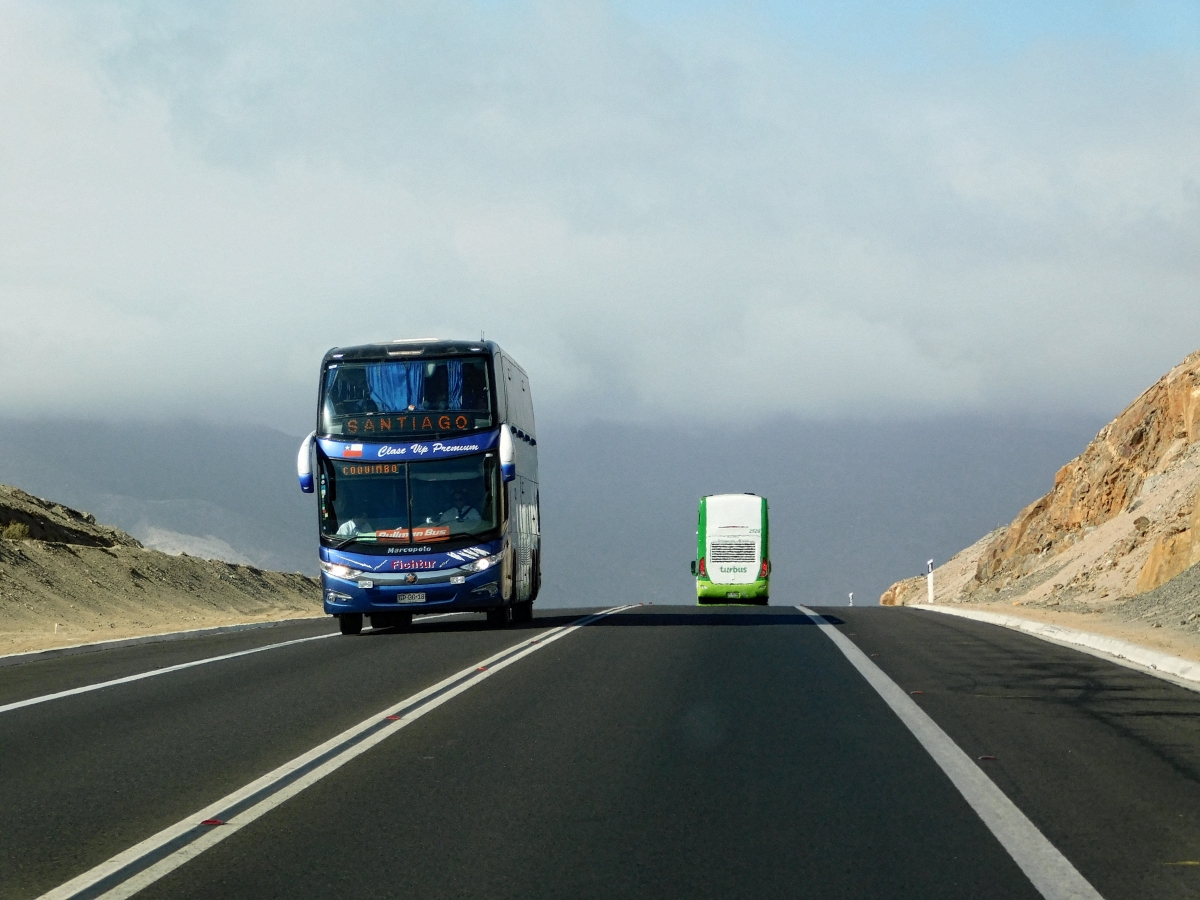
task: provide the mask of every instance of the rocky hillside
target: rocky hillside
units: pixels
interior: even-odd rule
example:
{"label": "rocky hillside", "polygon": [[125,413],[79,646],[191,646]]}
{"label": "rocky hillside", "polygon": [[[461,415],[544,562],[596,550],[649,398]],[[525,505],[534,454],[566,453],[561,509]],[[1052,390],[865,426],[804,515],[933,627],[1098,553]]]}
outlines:
{"label": "rocky hillside", "polygon": [[[1024,509],[1010,525],[991,533],[935,571],[936,602],[1005,602],[1011,605],[1062,608],[1080,612],[1104,610],[1117,613],[1135,597],[1157,591],[1200,562],[1200,355],[1197,351],[1171,370],[1102,430],[1080,456],[1059,469],[1050,492]],[[881,596],[882,605],[912,604],[925,600],[924,578],[898,582]],[[1200,617],[1191,616],[1187,602],[1200,609],[1200,595],[1175,597],[1181,604],[1178,626],[1200,630]]]}
{"label": "rocky hillside", "polygon": [[38,541],[94,547],[109,547],[120,546],[140,548],[142,544],[121,530],[97,524],[94,516],[31,495],[19,489],[0,485],[0,537],[12,540],[32,539]]}
{"label": "rocky hillside", "polygon": [[96,523],[93,516],[0,484],[0,654],[140,634],[321,614],[319,582],[312,578],[149,550],[123,531]]}

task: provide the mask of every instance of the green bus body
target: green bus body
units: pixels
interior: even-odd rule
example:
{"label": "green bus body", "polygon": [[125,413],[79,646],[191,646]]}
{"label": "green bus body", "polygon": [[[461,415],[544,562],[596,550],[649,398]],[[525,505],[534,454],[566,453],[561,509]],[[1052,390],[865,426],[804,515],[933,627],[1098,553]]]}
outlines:
{"label": "green bus body", "polygon": [[751,494],[722,494],[702,497],[699,502],[696,561],[692,562],[692,571],[696,578],[698,604],[740,603],[766,605],[769,597],[769,578],[770,572],[768,506],[766,498]]}

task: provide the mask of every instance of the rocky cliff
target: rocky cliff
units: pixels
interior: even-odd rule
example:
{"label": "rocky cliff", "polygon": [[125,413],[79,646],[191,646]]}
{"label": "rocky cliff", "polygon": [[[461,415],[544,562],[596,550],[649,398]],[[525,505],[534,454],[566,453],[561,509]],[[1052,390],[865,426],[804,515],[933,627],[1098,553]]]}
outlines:
{"label": "rocky cliff", "polygon": [[[1059,469],[1050,492],[1021,511],[1011,524],[988,535],[935,572],[936,602],[1008,601],[1018,605],[1071,605],[1078,610],[1110,607],[1161,586],[1200,561],[1200,352],[1193,353],[1154,384],[1099,433],[1081,455]],[[925,600],[924,579],[907,579],[892,586],[881,598],[882,605],[901,605]]]}
{"label": "rocky cliff", "polygon": [[[1098,435],[1082,454],[1058,471],[1053,490],[1021,512],[1013,523],[991,542],[977,564],[976,585],[1004,584],[1074,544],[1088,531],[1135,507],[1139,493],[1150,478],[1164,473],[1200,439],[1200,351],[1191,355],[1138,398]],[[1183,498],[1187,509],[1176,509],[1156,539],[1157,550],[1150,571],[1139,577],[1139,590],[1149,590],[1188,567],[1193,541],[1190,526],[1193,495]],[[1134,542],[1144,538],[1154,522],[1143,515],[1136,520]]]}

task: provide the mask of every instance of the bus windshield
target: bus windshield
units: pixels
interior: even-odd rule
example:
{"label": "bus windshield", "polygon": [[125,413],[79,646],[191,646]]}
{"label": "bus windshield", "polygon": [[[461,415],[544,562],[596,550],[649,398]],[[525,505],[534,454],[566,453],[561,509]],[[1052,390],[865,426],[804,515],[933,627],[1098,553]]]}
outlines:
{"label": "bus windshield", "polygon": [[410,464],[322,459],[319,479],[320,533],[332,543],[388,545],[443,542],[464,539],[478,540],[491,535],[499,526],[497,466],[493,453]]}
{"label": "bus windshield", "polygon": [[323,434],[386,439],[416,435],[431,436],[473,431],[492,427],[493,420],[488,361],[486,356],[447,359],[336,363],[327,366],[322,383],[321,430]]}

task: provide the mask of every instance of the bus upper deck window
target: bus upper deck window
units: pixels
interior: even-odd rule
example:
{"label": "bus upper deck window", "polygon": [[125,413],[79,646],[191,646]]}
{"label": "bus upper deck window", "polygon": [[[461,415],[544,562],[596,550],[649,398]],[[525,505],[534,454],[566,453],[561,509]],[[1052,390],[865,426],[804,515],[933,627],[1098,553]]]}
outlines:
{"label": "bus upper deck window", "polygon": [[447,368],[447,364],[427,363],[426,368],[423,396],[423,403],[421,408],[432,411],[441,411],[452,407],[449,401],[449,382]]}
{"label": "bus upper deck window", "polygon": [[483,365],[477,362],[464,365],[463,370],[462,408],[468,410],[483,410],[487,408],[487,391],[486,376]]}
{"label": "bus upper deck window", "polygon": [[359,367],[340,367],[331,373],[333,377],[329,396],[332,402],[335,415],[351,415],[378,411],[376,404],[372,399],[365,372]]}

